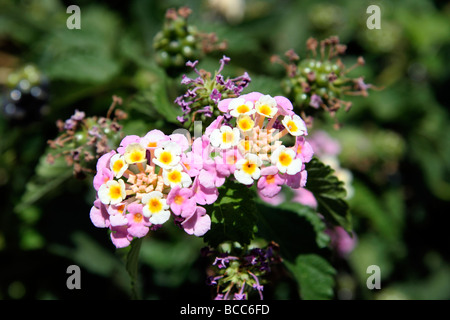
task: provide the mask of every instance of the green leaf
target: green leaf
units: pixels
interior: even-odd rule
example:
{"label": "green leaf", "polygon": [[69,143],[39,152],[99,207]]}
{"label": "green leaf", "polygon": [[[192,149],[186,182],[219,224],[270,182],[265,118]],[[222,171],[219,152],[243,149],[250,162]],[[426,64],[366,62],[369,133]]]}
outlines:
{"label": "green leaf", "polygon": [[278,206],[280,209],[287,210],[294,212],[299,216],[303,217],[311,224],[314,229],[316,233],[316,242],[319,248],[323,248],[327,247],[330,241],[329,235],[325,233],[326,225],[322,218],[318,214],[313,208],[294,202],[284,202]]}
{"label": "green leaf", "polygon": [[121,64],[116,54],[117,39],[120,35],[119,19],[116,15],[106,9],[101,7],[91,6],[83,9],[82,18],[81,29],[73,30],[68,29],[64,24],[48,33],[36,44],[35,51],[40,53],[41,60],[40,63],[42,68],[51,80],[62,80],[96,84],[111,81],[114,76],[118,75],[121,68]]}
{"label": "green leaf", "polygon": [[162,116],[167,121],[178,125],[180,124],[176,117],[182,114],[181,110],[174,102],[169,100],[170,95],[167,89],[168,88],[170,79],[166,75],[163,70],[153,65],[146,65],[146,71],[141,73],[139,76],[149,78],[144,80],[140,79],[140,86],[144,86],[147,81],[147,89],[141,90],[131,102],[130,107],[138,111],[151,117],[155,117]]}
{"label": "green leaf", "polygon": [[284,203],[277,206],[273,206],[261,201],[257,201],[258,219],[258,229],[257,236],[263,238],[268,241],[275,241],[279,246],[281,255],[284,260],[293,263],[297,256],[301,254],[320,253],[325,251],[324,246],[329,242],[329,237],[323,233],[325,226],[317,219],[312,217],[317,214],[313,209],[299,204],[290,204]]}
{"label": "green leaf", "polygon": [[135,238],[131,243],[131,248],[127,255],[126,262],[126,269],[131,279],[131,290],[133,299],[138,299],[139,295],[136,283],[137,283],[138,272],[139,262],[139,255],[142,243],[142,238]]}
{"label": "green leaf", "polygon": [[350,233],[352,226],[351,217],[348,204],[345,200],[346,192],[343,182],[339,181],[337,177],[333,174],[334,170],[330,167],[320,162],[317,158],[313,158],[310,162],[306,164],[306,168],[308,176],[306,188],[312,192],[317,201],[318,205],[317,211],[323,215],[325,219],[336,225],[341,226]]}
{"label": "green leaf", "polygon": [[36,169],[36,173],[27,183],[23,194],[19,203],[15,208],[15,211],[21,214],[24,210],[38,201],[42,198],[58,188],[73,175],[72,168],[68,166],[63,158],[57,158],[53,164],[48,163],[46,159],[46,153],[40,159]]}
{"label": "green leaf", "polygon": [[293,274],[299,284],[299,292],[302,299],[309,300],[323,300],[332,299],[334,295],[335,276],[336,270],[329,263],[329,262],[322,257],[316,254],[303,254],[305,255],[300,255],[296,258],[295,263],[285,262],[288,268]]}
{"label": "green leaf", "polygon": [[215,247],[224,242],[238,242],[242,245],[249,244],[253,238],[256,226],[256,207],[254,201],[250,201],[255,197],[253,193],[247,186],[231,181],[227,181],[219,190],[219,196],[215,203],[207,207],[207,211],[211,218],[211,228],[203,238],[210,246]]}

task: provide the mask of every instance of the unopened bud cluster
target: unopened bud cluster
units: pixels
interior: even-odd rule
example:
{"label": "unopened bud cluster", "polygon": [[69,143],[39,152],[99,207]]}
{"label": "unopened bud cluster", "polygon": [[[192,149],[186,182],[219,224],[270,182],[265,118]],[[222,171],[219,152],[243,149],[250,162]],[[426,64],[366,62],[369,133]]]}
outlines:
{"label": "unopened bud cluster", "polygon": [[344,54],[346,50],[346,45],[340,44],[338,37],[334,36],[318,42],[314,37],[307,40],[307,49],[309,53],[306,58],[302,59],[292,50],[287,51],[285,55],[288,61],[286,62],[277,56],[272,56],[272,62],[277,62],[284,66],[286,70],[286,77],[282,82],[282,88],[288,98],[292,101],[294,105],[301,113],[306,122],[311,125],[312,118],[324,112],[328,112],[333,118],[337,110],[343,107],[347,112],[351,107],[351,102],[343,100],[346,95],[358,95],[367,96],[371,85],[364,83],[363,77],[353,78],[349,77],[348,73],[356,67],[365,64],[362,57],[358,58],[356,64],[348,68],[344,65],[339,56]]}
{"label": "unopened bud cluster", "polygon": [[73,166],[73,172],[75,177],[80,178],[84,178],[86,173],[90,173],[94,172],[97,160],[103,155],[109,152],[120,142],[122,126],[117,122],[126,117],[125,113],[117,108],[115,111],[115,117],[111,119],[111,113],[116,103],[121,101],[120,98],[114,97],[114,101],[108,113],[107,117],[86,117],[85,112],[77,110],[70,118],[64,121],[60,120],[57,121],[57,126],[59,130],[59,134],[56,139],[48,141],[49,146],[54,150],[47,154],[47,161],[52,164],[56,158],[63,156],[68,166]]}
{"label": "unopened bud cluster", "polygon": [[185,65],[188,60],[194,60],[200,58],[202,54],[217,50],[224,50],[226,46],[225,42],[219,43],[216,34],[206,34],[199,31],[195,26],[188,24],[188,18],[191,13],[190,9],[186,7],[182,7],[177,10],[172,8],[167,10],[162,30],[157,33],[153,41],[153,45],[156,52],[156,62],[167,71],[169,75],[176,76],[185,69]]}

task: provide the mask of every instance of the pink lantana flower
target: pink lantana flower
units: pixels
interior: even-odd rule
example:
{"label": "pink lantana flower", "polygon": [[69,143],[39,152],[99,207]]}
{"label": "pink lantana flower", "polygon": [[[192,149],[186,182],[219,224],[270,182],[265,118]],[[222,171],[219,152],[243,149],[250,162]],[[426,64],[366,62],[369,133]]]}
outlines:
{"label": "pink lantana flower", "polygon": [[128,223],[128,227],[127,231],[131,236],[141,238],[147,235],[149,228],[151,224],[148,218],[143,215],[143,207],[141,204],[133,203],[127,206],[127,211],[129,212],[126,216]]}
{"label": "pink lantana flower", "polygon": [[305,188],[297,188],[299,189],[294,189],[294,196],[292,199],[293,202],[297,202],[302,204],[313,208],[317,208],[318,203],[312,192]]}
{"label": "pink lantana flower", "polygon": [[203,186],[200,182],[198,177],[194,180],[193,184],[192,189],[194,193],[193,197],[197,203],[198,204],[202,205],[206,205],[214,203],[217,199],[219,194],[218,189],[214,187],[212,188],[207,188]]}
{"label": "pink lantana flower", "polygon": [[141,139],[142,138],[136,135],[128,135],[130,136],[126,136],[120,143],[120,145],[118,149],[117,150],[118,153],[123,155],[125,153],[126,147],[130,144],[135,143],[139,143]]}
{"label": "pink lantana flower", "polygon": [[206,213],[206,209],[202,207],[197,207],[195,212],[182,223],[180,224],[184,229],[186,233],[197,236],[203,236],[211,227],[211,218]]}
{"label": "pink lantana flower", "polygon": [[110,169],[104,168],[100,168],[97,172],[93,179],[93,186],[97,192],[101,185],[105,184],[105,183],[113,178],[113,174]]}
{"label": "pink lantana flower", "polygon": [[150,131],[143,137],[144,138],[139,139],[139,143],[145,148],[150,149],[154,149],[158,147],[161,147],[163,143],[170,140],[171,139],[162,132],[162,131],[155,129]]}
{"label": "pink lantana flower", "polygon": [[117,248],[123,248],[129,246],[133,238],[128,232],[128,228],[125,224],[125,226],[121,226],[111,227],[111,232],[110,237],[112,242],[115,246]]}
{"label": "pink lantana flower", "polygon": [[107,228],[110,226],[109,215],[107,208],[100,200],[101,199],[96,199],[90,211],[90,218],[93,224],[98,228]]}
{"label": "pink lantana flower", "polygon": [[286,181],[286,178],[278,174],[278,168],[274,166],[270,166],[272,167],[267,167],[261,170],[261,176],[257,183],[258,191],[265,197],[271,198],[277,195],[281,191],[282,185],[284,185]]}
{"label": "pink lantana flower", "polygon": [[197,204],[193,196],[193,191],[188,188],[182,188],[179,186],[174,186],[168,195],[167,200],[168,205],[169,205],[171,210],[175,215],[180,216],[184,218],[191,216],[194,212],[196,210]]}

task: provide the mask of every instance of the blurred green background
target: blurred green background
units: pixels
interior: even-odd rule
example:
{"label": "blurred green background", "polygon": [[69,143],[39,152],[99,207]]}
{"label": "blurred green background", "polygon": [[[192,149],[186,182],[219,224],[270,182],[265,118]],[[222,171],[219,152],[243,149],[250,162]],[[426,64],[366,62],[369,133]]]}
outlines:
{"label": "blurred green background", "polygon": [[[338,117],[344,128],[336,130],[327,122],[317,125],[341,144],[340,166],[351,171],[349,182],[354,194],[348,199],[353,217],[357,244],[351,253],[335,259],[334,266],[337,270],[335,299],[450,299],[450,261],[447,225],[450,206],[450,124],[449,111],[450,5],[444,1],[314,1],[310,0],[148,1],[23,1],[3,0],[0,5],[0,81],[4,96],[8,94],[8,75],[22,66],[33,63],[47,78],[49,97],[38,113],[31,104],[25,110],[30,116],[18,120],[2,112],[0,119],[0,299],[87,299],[130,298],[129,278],[124,267],[125,250],[115,250],[104,230],[94,228],[88,216],[95,195],[91,179],[79,180],[72,177],[71,169],[61,161],[52,166],[46,163],[47,141],[57,136],[56,121],[68,119],[77,108],[90,116],[105,116],[114,94],[124,99],[122,107],[129,115],[123,126],[125,134],[143,134],[155,127],[170,132],[178,126],[161,118],[160,107],[176,108],[172,102],[180,93],[179,78],[161,77],[163,70],[156,66],[152,39],[161,28],[167,8],[188,5],[193,11],[188,22],[205,32],[215,32],[219,39],[228,41],[228,48],[222,52],[214,52],[203,58],[200,67],[214,71],[223,53],[232,59],[224,73],[240,75],[246,70],[252,79],[249,90],[275,95],[282,94],[280,82],[284,75],[283,67],[270,63],[270,56],[293,49],[301,56],[306,53],[305,42],[311,36],[320,39],[336,34],[348,48],[343,62],[351,66],[361,54],[367,64],[354,70],[354,75],[364,75],[365,81],[383,89],[370,91],[369,97],[348,97],[354,103],[350,112],[338,111]],[[144,242],[142,247],[139,285],[145,299],[174,299],[186,297],[210,299],[211,293],[205,283],[206,261],[199,256],[202,240],[189,238],[174,227],[166,227]],[[285,277],[267,288],[267,297],[275,299],[297,299],[291,278]],[[81,267],[81,290],[67,290],[67,267],[73,263]],[[66,8],[73,3],[81,8],[81,30],[68,30]],[[373,3],[381,8],[381,30],[368,30],[366,8]],[[381,290],[369,290],[366,286],[368,265],[378,265],[381,269]]]}

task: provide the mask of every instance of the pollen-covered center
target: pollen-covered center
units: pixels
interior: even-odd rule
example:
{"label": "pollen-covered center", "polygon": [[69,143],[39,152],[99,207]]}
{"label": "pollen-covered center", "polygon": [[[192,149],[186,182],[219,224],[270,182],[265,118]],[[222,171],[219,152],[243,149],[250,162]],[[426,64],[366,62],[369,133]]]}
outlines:
{"label": "pollen-covered center", "polygon": [[222,139],[223,143],[232,143],[234,139],[234,133],[232,132],[227,131],[222,133]]}
{"label": "pollen-covered center", "polygon": [[184,201],[184,197],[180,195],[176,195],[174,199],[174,202],[178,205],[182,205],[182,204]]}
{"label": "pollen-covered center", "polygon": [[244,117],[238,121],[238,126],[241,130],[246,131],[247,131],[252,129],[254,125],[254,121],[249,117]]}
{"label": "pollen-covered center", "polygon": [[120,185],[111,185],[109,189],[109,195],[111,199],[117,199],[121,198],[122,194]]}
{"label": "pollen-covered center", "polygon": [[162,210],[162,204],[160,200],[161,199],[155,198],[151,198],[148,203],[148,207],[151,213],[156,213]]}
{"label": "pollen-covered center", "polygon": [[227,156],[226,159],[226,164],[227,164],[231,165],[236,163],[237,159],[238,158],[234,155],[229,155],[231,156]]}
{"label": "pollen-covered center", "polygon": [[139,151],[134,151],[129,155],[129,160],[130,158],[131,162],[141,162],[143,161],[145,157],[143,152]]}
{"label": "pollen-covered center", "polygon": [[242,169],[244,172],[250,175],[252,175],[255,171],[257,169],[257,165],[254,163],[250,163],[252,162],[248,161],[243,165]]}
{"label": "pollen-covered center", "polygon": [[140,213],[136,213],[133,218],[134,222],[139,223],[143,220],[143,215]]}
{"label": "pollen-covered center", "polygon": [[292,158],[288,153],[282,152],[279,156],[279,162],[284,166],[289,166],[293,159]]}
{"label": "pollen-covered center", "polygon": [[119,213],[123,213],[124,209],[125,209],[125,205],[123,204],[122,204],[118,206],[117,205],[116,209]]}
{"label": "pollen-covered center", "polygon": [[168,178],[170,182],[179,183],[181,180],[182,176],[180,172],[178,171],[173,171],[168,174]]}
{"label": "pollen-covered center", "polygon": [[273,184],[275,181],[275,175],[267,175],[266,178],[266,183],[269,184]]}
{"label": "pollen-covered center", "polygon": [[157,147],[157,142],[149,142],[147,145],[147,147],[151,147],[152,148]]}
{"label": "pollen-covered center", "polygon": [[289,121],[288,121],[286,125],[288,129],[292,132],[297,132],[298,130],[298,128],[295,122],[291,120]]}
{"label": "pollen-covered center", "polygon": [[163,151],[160,156],[160,161],[164,164],[170,164],[172,161],[172,155],[171,153],[167,151]]}
{"label": "pollen-covered center", "polygon": [[272,110],[269,106],[265,105],[261,105],[259,108],[259,112],[262,114],[266,116],[270,116],[270,115],[272,111]]}
{"label": "pollen-covered center", "polygon": [[121,160],[118,160],[114,162],[113,166],[113,170],[114,172],[118,172],[123,168],[124,164],[125,163]]}
{"label": "pollen-covered center", "polygon": [[250,111],[250,109],[247,105],[243,104],[239,106],[236,109],[237,112],[241,114],[246,113]]}

